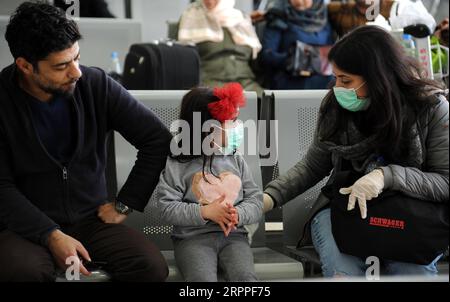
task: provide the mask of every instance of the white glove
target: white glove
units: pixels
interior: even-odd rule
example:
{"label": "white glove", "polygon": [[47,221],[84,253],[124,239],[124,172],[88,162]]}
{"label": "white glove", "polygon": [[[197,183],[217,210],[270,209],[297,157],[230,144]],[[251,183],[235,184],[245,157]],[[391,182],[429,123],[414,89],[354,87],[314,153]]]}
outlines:
{"label": "white glove", "polygon": [[350,194],[349,198],[348,207],[347,206],[348,211],[353,210],[355,207],[356,200],[358,200],[361,216],[364,220],[367,216],[367,206],[366,201],[377,197],[382,191],[384,187],[384,175],[381,169],[376,169],[357,180],[354,185],[348,188],[341,188],[339,191],[340,193],[345,195]]}
{"label": "white glove", "polygon": [[263,212],[265,213],[273,209],[274,205],[274,202],[271,196],[267,194],[264,193],[263,196]]}

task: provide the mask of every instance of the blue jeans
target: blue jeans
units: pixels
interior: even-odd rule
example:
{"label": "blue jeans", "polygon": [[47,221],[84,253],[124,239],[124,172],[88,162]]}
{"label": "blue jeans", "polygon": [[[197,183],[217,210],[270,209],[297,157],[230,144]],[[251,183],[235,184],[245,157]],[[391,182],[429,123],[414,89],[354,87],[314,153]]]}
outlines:
{"label": "blue jeans", "polygon": [[[313,219],[311,225],[311,231],[312,239],[315,249],[319,254],[322,265],[322,272],[325,277],[343,276],[362,277],[366,275],[366,270],[369,266],[365,263],[365,259],[346,254],[340,252],[332,235],[331,220],[331,213],[330,209],[325,209],[318,213]],[[415,276],[436,276],[438,272],[436,265],[438,261],[443,255],[439,255],[430,265],[421,265],[401,262],[382,260],[384,274],[394,276],[414,275]]]}

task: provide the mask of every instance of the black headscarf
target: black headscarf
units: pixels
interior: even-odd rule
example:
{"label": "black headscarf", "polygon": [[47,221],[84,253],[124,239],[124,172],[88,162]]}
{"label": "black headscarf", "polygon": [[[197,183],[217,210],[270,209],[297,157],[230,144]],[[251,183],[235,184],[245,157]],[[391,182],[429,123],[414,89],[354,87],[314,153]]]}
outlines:
{"label": "black headscarf", "polygon": [[323,0],[313,0],[313,6],[307,10],[301,11],[296,10],[291,4],[289,0],[274,0],[270,6],[266,14],[266,19],[269,26],[285,29],[288,27],[288,23],[294,24],[298,26],[303,30],[307,32],[319,32],[326,26],[328,17],[327,12],[327,7]]}

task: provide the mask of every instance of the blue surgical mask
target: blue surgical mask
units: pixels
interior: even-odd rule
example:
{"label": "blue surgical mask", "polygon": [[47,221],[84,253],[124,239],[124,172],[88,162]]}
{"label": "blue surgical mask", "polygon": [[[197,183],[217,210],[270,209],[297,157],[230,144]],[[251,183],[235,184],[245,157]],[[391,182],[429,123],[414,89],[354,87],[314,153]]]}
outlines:
{"label": "blue surgical mask", "polygon": [[365,83],[365,82],[357,88],[348,89],[343,87],[335,87],[333,88],[335,96],[340,106],[347,110],[354,112],[367,110],[370,105],[370,99],[366,98],[358,98],[356,91],[362,87]]}
{"label": "blue surgical mask", "polygon": [[242,142],[244,135],[244,130],[242,122],[238,122],[234,127],[230,128],[226,128],[216,127],[218,128],[225,131],[225,132],[227,139],[227,145],[224,147],[220,146],[214,142],[215,145],[219,147],[220,152],[225,155],[229,155],[233,153],[234,151],[238,149]]}

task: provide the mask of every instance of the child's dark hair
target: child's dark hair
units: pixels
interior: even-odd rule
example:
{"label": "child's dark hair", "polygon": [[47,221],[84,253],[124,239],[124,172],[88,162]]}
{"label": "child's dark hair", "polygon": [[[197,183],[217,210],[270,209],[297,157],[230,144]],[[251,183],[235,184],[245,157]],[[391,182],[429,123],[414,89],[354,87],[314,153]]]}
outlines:
{"label": "child's dark hair", "polygon": [[[214,119],[208,109],[208,104],[219,101],[218,97],[214,95],[213,90],[214,89],[202,87],[196,87],[187,93],[183,98],[181,105],[180,116],[180,120],[187,122],[190,128],[190,133],[189,137],[190,141],[190,147],[189,154],[185,154],[175,155],[171,153],[170,157],[180,162],[188,162],[201,157],[203,158],[203,170],[202,168],[203,177],[206,181],[205,172],[205,168],[209,160],[209,167],[210,173],[217,177],[219,177],[212,172],[212,165],[214,157],[214,154],[210,155],[206,155],[201,148],[201,154],[194,154],[193,137],[199,134],[194,132],[199,130],[194,128],[194,113],[199,113],[201,117],[200,125],[203,125],[207,121]],[[201,144],[209,134],[208,132],[204,132],[200,130],[201,132]],[[179,148],[183,143],[183,141],[178,142]]]}

